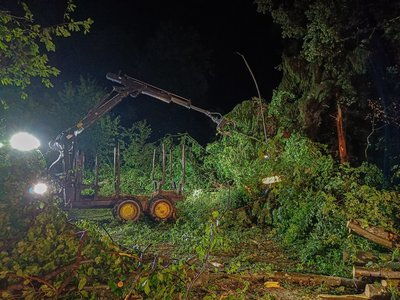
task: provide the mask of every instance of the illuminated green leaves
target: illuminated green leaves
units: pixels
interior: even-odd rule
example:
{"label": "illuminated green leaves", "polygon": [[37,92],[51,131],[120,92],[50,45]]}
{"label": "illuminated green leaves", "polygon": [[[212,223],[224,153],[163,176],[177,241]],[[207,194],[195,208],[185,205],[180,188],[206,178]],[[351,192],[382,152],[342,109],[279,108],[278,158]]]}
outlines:
{"label": "illuminated green leaves", "polygon": [[87,280],[86,276],[83,276],[79,281],[78,285],[78,289],[81,290],[82,290],[85,285],[86,285],[87,281]]}
{"label": "illuminated green leaves", "polygon": [[[69,37],[74,32],[83,31],[84,35],[88,32],[93,22],[90,18],[82,21],[74,21],[71,16],[77,6],[70,0],[69,0],[62,24],[57,24],[53,26],[45,27],[35,22],[34,16],[26,3],[20,4],[25,15],[21,16],[16,16],[7,11],[0,11],[0,76],[2,85],[13,85],[23,89],[30,85],[32,78],[39,78],[46,87],[51,87],[52,85],[50,78],[58,75],[61,72],[56,68],[50,65],[46,53],[41,49],[43,45],[47,52],[55,51],[56,47],[54,41],[54,37]],[[26,94],[22,96],[25,98]]]}

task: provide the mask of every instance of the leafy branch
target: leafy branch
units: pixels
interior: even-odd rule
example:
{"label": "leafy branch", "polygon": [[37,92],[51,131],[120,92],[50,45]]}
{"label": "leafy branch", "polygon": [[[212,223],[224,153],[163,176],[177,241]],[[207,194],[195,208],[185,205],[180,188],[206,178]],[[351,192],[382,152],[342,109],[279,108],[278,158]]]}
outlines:
{"label": "leafy branch", "polygon": [[[93,22],[93,20],[89,18],[85,20],[77,21],[73,20],[71,16],[76,7],[73,1],[69,0],[63,22],[55,25],[44,27],[40,24],[35,22],[33,14],[25,3],[20,4],[25,15],[21,16],[15,15],[6,10],[0,11],[0,27],[1,31],[0,38],[0,83],[5,86],[10,85],[24,89],[31,84],[31,78],[39,78],[46,87],[51,87],[52,85],[50,78],[58,75],[60,71],[49,64],[49,60],[43,48],[48,52],[55,51],[56,47],[54,41],[54,37],[61,37],[66,38],[72,35],[73,32],[83,31],[84,34],[88,33]],[[21,95],[23,98],[27,96],[24,91]]]}

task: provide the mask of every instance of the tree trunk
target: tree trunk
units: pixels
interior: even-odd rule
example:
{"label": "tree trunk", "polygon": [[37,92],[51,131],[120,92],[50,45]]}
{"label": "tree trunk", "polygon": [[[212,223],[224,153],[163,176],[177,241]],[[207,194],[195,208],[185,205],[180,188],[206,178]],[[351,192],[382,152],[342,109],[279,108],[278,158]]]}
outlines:
{"label": "tree trunk", "polygon": [[368,298],[369,299],[389,299],[387,300],[391,299],[391,298],[386,288],[381,285],[377,284],[367,284],[365,288],[365,292],[364,293]]}
{"label": "tree trunk", "polygon": [[340,104],[337,104],[337,112],[336,123],[338,138],[338,144],[340,160],[341,164],[348,162],[348,156],[346,142],[345,130],[344,126],[342,110]]}

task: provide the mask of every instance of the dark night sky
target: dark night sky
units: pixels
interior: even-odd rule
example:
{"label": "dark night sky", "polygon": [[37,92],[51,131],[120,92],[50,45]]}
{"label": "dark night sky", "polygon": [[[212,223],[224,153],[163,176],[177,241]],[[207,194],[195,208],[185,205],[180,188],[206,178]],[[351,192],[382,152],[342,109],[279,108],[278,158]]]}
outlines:
{"label": "dark night sky", "polygon": [[[224,1],[197,0],[179,1],[136,1],[76,0],[78,18],[91,17],[95,22],[89,34],[85,36],[80,34],[60,42],[55,54],[51,56],[52,62],[63,72],[58,81],[77,81],[80,75],[89,74],[110,91],[113,84],[105,79],[106,72],[123,73],[154,85],[192,100],[194,105],[224,114],[230,111],[235,105],[256,95],[256,90],[250,74],[241,57],[234,53],[238,51],[245,56],[252,69],[257,80],[263,97],[268,101],[272,91],[279,83],[281,76],[275,69],[280,60],[281,50],[279,29],[273,25],[269,16],[257,13],[255,4],[251,1],[242,0]],[[146,47],[164,25],[172,23],[177,28],[176,35],[188,29],[199,35],[199,42],[206,51],[210,51],[210,67],[206,75],[208,88],[201,98],[196,92],[196,83],[189,82],[191,78],[179,73],[183,66],[169,68],[162,63],[144,69],[139,67],[146,58],[151,63],[150,55],[163,52],[163,44],[156,45],[154,50],[146,51]],[[143,119],[148,120],[157,136],[165,134],[188,131],[191,135],[203,142],[208,141],[216,134],[213,125],[207,117],[195,112],[163,103],[145,96],[140,96],[133,101],[127,100],[112,112],[121,115],[124,125]],[[176,78],[183,86],[172,84],[172,78]],[[186,46],[177,45],[175,51],[179,51]],[[183,87],[189,85],[191,89]]]}

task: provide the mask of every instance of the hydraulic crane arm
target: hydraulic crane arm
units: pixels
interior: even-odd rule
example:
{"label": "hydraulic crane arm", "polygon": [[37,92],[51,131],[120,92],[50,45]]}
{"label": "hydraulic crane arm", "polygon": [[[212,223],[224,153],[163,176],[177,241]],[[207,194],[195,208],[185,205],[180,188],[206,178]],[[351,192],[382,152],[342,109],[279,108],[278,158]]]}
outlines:
{"label": "hydraulic crane arm", "polygon": [[50,143],[50,148],[57,150],[62,151],[70,147],[67,145],[72,144],[75,137],[85,129],[90,126],[121,102],[125,98],[129,96],[136,97],[141,94],[144,94],[167,103],[171,103],[172,102],[179,105],[202,113],[209,117],[219,127],[223,119],[222,114],[215,112],[211,112],[196,106],[192,105],[190,100],[164,90],[126,75],[118,75],[111,73],[107,73],[106,78],[113,82],[117,83],[121,86],[114,87],[112,92],[106,96],[103,100],[89,111],[87,115],[74,126],[64,131],[57,136],[55,140]]}
{"label": "hydraulic crane arm", "polygon": [[106,74],[106,78],[112,81],[122,85],[125,87],[136,87],[137,94],[131,96],[135,97],[139,94],[144,94],[152,97],[167,103],[171,103],[172,102],[181,106],[197,111],[206,115],[218,126],[221,122],[223,117],[220,113],[215,112],[211,112],[191,104],[191,100],[182,97],[146,83],[133,78],[126,75],[118,75],[111,73]]}
{"label": "hydraulic crane arm", "polygon": [[[190,100],[171,93],[146,83],[125,75],[116,75],[108,72],[107,79],[120,85],[113,88],[112,92],[106,96],[95,106],[74,126],[60,133],[54,140],[49,143],[50,148],[59,152],[58,158],[53,162],[49,168],[54,174],[60,184],[60,193],[62,193],[65,205],[68,205],[81,197],[83,156],[76,148],[75,138],[84,130],[89,127],[118,104],[125,98],[129,96],[136,97],[141,94],[144,94],[167,103],[174,103],[199,112],[204,114],[217,124],[218,128],[221,124],[223,118],[221,114],[210,112],[206,110],[192,105]],[[59,167],[53,169],[57,164]]]}
{"label": "hydraulic crane arm", "polygon": [[121,102],[126,96],[136,97],[140,94],[144,94],[167,103],[174,103],[192,110],[194,110],[204,114],[210,118],[218,127],[223,118],[221,114],[216,112],[211,112],[196,106],[192,105],[190,100],[164,90],[126,75],[118,75],[111,73],[107,73],[106,78],[113,82],[120,84],[123,86],[114,87],[112,92],[105,97],[102,101],[89,111],[87,115],[73,127],[67,130],[67,138],[71,138],[78,135],[80,133],[95,122],[105,114]]}

